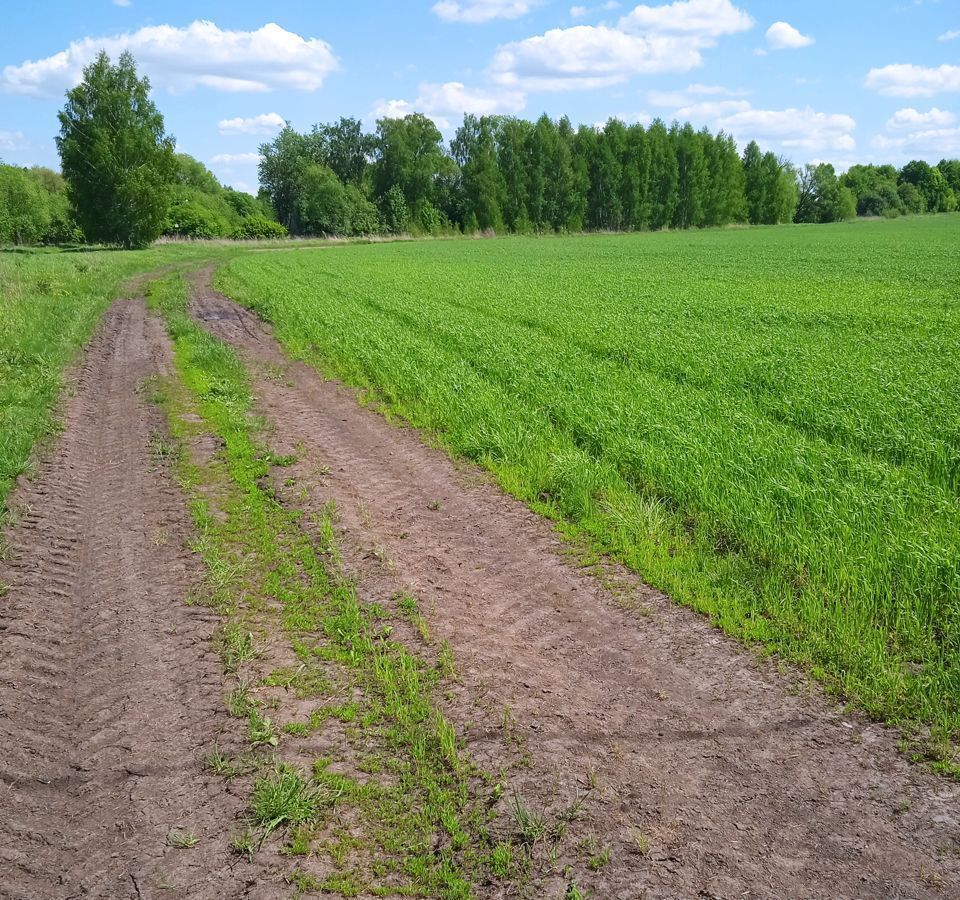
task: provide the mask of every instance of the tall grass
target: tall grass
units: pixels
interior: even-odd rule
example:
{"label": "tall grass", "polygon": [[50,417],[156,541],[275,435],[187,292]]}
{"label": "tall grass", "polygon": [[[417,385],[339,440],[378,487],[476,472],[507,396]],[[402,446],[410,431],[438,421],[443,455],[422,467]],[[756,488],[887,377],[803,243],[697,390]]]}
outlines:
{"label": "tall grass", "polygon": [[960,727],[960,285],[955,262],[960,216],[852,225],[650,235],[384,245],[238,258],[220,275],[223,288],[264,315],[292,353],[353,384],[371,387],[390,409],[441,435],[450,449],[495,471],[503,486],[541,511],[564,519],[680,601],[708,614],[724,629],[808,664],[826,683],[890,721],[922,723],[954,737]]}

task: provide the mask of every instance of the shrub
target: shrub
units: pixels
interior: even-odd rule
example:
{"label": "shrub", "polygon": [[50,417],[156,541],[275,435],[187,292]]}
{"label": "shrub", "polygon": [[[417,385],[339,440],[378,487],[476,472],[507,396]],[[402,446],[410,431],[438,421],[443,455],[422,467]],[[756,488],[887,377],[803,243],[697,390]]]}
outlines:
{"label": "shrub", "polygon": [[261,215],[252,215],[242,218],[234,230],[232,237],[239,239],[273,239],[286,237],[288,233],[286,228],[281,224]]}

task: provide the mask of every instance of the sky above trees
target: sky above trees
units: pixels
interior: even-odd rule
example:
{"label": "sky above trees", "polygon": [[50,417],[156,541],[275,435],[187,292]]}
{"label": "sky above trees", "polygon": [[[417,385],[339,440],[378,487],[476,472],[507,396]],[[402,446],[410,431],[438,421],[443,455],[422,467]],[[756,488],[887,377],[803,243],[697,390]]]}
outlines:
{"label": "sky above trees", "polygon": [[56,165],[56,111],[101,47],[115,57],[129,49],[154,85],[155,97],[180,148],[207,163],[226,183],[256,191],[257,146],[275,135],[286,119],[299,129],[344,115],[362,117],[370,128],[378,117],[423,111],[450,137],[465,113],[570,116],[574,122],[601,123],[613,115],[628,122],[675,118],[732,134],[742,148],[750,139],[799,163],[826,160],[843,169],[856,162],[899,162],[960,156],[960,4],[951,0],[679,0],[674,3],[535,0],[361,0],[352,3],[231,0],[86,0],[46,0],[5,10],[0,46],[0,158],[9,163]]}

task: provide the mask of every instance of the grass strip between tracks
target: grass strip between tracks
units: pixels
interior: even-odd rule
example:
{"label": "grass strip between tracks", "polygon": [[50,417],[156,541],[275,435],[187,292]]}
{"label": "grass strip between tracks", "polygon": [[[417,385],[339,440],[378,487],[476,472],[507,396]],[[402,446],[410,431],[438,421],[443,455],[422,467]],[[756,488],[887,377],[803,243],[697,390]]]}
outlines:
{"label": "grass strip between tracks", "polygon": [[[299,510],[285,507],[270,486],[270,473],[291,460],[275,458],[261,442],[262,425],[253,414],[253,400],[244,366],[231,349],[199,328],[187,314],[184,279],[175,276],[154,282],[149,291],[152,308],[162,314],[174,343],[177,376],[156,385],[156,399],[166,406],[181,480],[187,491],[198,536],[196,546],[209,573],[203,597],[225,620],[218,639],[225,668],[237,685],[229,699],[231,713],[247,718],[250,752],[232,760],[215,753],[209,765],[227,776],[253,769],[248,829],[234,837],[235,851],[253,853],[273,848],[297,861],[286,877],[299,888],[337,893],[462,898],[473,896],[472,884],[483,877],[524,878],[522,862],[503,864],[512,854],[491,840],[488,826],[503,789],[497,780],[478,771],[467,759],[454,729],[432,700],[452,662],[447,647],[430,663],[390,638],[391,618],[405,615],[364,601],[338,569],[331,507],[316,524],[321,546],[310,535]],[[330,722],[344,730],[345,757],[329,752],[304,765],[312,735]],[[281,722],[285,704],[266,699],[275,688],[312,706],[308,716]],[[203,434],[214,434],[220,448],[205,461],[187,449]],[[290,662],[263,674],[286,651]]]}

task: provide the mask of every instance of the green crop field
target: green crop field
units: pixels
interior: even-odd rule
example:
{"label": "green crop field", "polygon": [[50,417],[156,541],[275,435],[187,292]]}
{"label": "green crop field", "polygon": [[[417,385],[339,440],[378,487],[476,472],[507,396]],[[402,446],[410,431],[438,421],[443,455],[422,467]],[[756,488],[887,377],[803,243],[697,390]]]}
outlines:
{"label": "green crop field", "polygon": [[383,244],[243,255],[219,274],[220,287],[270,320],[289,352],[352,384],[370,388],[386,409],[439,434],[447,447],[492,469],[506,489],[626,563],[677,600],[708,614],[724,629],[801,662],[832,687],[889,721],[930,725],[934,737],[949,741],[960,725],[960,215],[847,225],[613,236]]}

